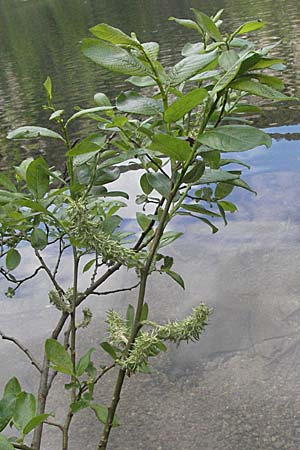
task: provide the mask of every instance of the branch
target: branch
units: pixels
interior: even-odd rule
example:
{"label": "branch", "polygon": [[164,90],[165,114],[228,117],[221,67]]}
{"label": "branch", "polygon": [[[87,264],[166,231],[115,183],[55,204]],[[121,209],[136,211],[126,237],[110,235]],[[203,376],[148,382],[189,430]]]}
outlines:
{"label": "branch", "polygon": [[50,421],[45,421],[44,423],[50,426],[56,427],[60,429],[63,433],[63,426],[60,424]]}
{"label": "branch", "polygon": [[26,450],[34,450],[34,448],[26,446],[27,445],[16,443],[12,443],[12,444],[15,449]]}
{"label": "branch", "polygon": [[164,171],[160,165],[147,153],[146,154],[147,158],[153,163],[151,164],[154,164],[160,172],[168,178],[169,178],[168,174]]}
{"label": "branch", "polygon": [[21,344],[18,340],[13,337],[10,337],[6,335],[0,330],[0,336],[1,336],[3,340],[7,340],[13,342],[28,358],[31,362],[31,363],[41,374],[42,370],[42,369],[39,364],[32,355],[28,349]]}
{"label": "branch", "polygon": [[138,283],[132,286],[127,288],[123,288],[109,291],[99,292],[94,292],[91,294],[100,296],[103,295],[108,295],[117,293],[126,291],[130,291],[138,287],[140,283],[139,281]]}
{"label": "branch", "polygon": [[[103,376],[109,371],[115,367],[116,367],[116,363],[114,363],[109,366],[105,367],[102,371],[96,378],[93,382],[93,385],[96,385]],[[88,390],[88,386],[86,385],[84,385],[81,390],[80,395],[87,391]]]}
{"label": "branch", "polygon": [[61,287],[57,282],[49,268],[41,255],[38,250],[35,250],[35,253],[41,264],[41,265],[48,275],[54,286],[57,291],[64,294],[64,290]]}

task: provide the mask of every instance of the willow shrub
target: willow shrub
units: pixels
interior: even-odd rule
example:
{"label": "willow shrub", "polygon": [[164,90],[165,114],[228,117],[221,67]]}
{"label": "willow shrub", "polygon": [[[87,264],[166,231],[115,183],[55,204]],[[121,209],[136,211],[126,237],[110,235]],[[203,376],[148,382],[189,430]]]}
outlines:
{"label": "willow shrub", "polygon": [[[62,435],[61,450],[67,450],[72,419],[79,410],[92,409],[103,426],[94,449],[107,449],[111,428],[120,424],[116,412],[125,377],[137,373],[149,373],[149,358],[165,351],[167,342],[197,341],[208,321],[210,310],[205,304],[198,305],[184,320],[159,324],[148,319],[149,307],[145,300],[148,277],[155,272],[165,274],[184,288],[183,278],[173,270],[173,260],[166,248],[183,234],[173,226],[173,219],[179,216],[199,221],[199,227],[208,225],[215,234],[218,229],[216,225],[221,219],[227,224],[227,215],[236,211],[236,205],[227,199],[235,188],[253,190],[242,178],[242,170],[248,166],[239,159],[242,153],[260,146],[271,147],[270,135],[252,125],[251,115],[261,113],[254,96],[269,102],[290,100],[283,92],[283,81],[272,74],[285,69],[280,59],[269,56],[276,44],[259,47],[245,37],[265,26],[261,21],[244,23],[231,34],[220,32],[222,10],[211,18],[193,8],[194,20],[169,18],[198,34],[200,41],[186,44],[182,50],[182,57],[172,68],[164,68],[159,61],[159,44],[155,42],[141,43],[133,32],[130,36],[106,24],[97,25],[90,29],[93,36],[80,43],[83,53],[95,63],[110,71],[125,74],[132,89],[120,93],[113,104],[103,92],[95,94],[95,107],[78,110],[66,119],[64,111],[55,109],[52,93],[52,83],[49,76],[44,84],[47,95],[50,127],[25,126],[10,132],[7,139],[48,139],[52,146],[57,140],[66,147],[65,170],[50,167],[42,156],[27,159],[15,168],[14,180],[0,173],[0,192],[1,274],[8,282],[7,296],[12,297],[25,282],[35,285],[35,277],[43,270],[53,286],[48,295],[50,303],[59,311],[60,317],[51,334],[44,344],[44,357],[38,359],[18,341],[1,331],[2,337],[15,343],[37,370],[40,382],[36,394],[23,391],[17,378],[10,379],[5,386],[0,406],[0,446],[2,450],[25,449],[40,450],[43,426],[55,426]],[[108,311],[106,320],[107,340],[84,354],[78,354],[77,345],[81,332],[92,320],[92,312],[87,308],[79,309],[90,295],[105,293],[106,282],[122,266],[137,273],[137,285],[120,288],[112,292],[138,289],[136,306],[128,305],[126,318],[114,310]],[[121,178],[126,180],[132,170],[139,170],[141,186],[136,186],[136,225],[141,231],[134,235],[135,244],[122,226],[121,209],[127,206],[128,191],[115,191],[113,182]],[[64,422],[56,423],[47,410],[46,402],[57,373],[61,373],[69,396]],[[107,372],[116,372],[116,381],[110,405],[99,404],[94,399],[94,392]],[[22,249],[24,245],[31,246],[38,262],[30,276],[20,278],[14,271],[22,272]],[[73,144],[69,131],[71,124],[82,119],[90,119],[92,133]],[[70,287],[61,283],[61,261],[67,250],[73,265],[73,279]],[[111,364],[99,366],[93,362],[95,351],[105,352],[111,359]],[[90,279],[84,290],[77,289],[81,272],[88,274]],[[50,264],[49,246],[57,252],[56,264]],[[6,427],[13,427],[13,438],[4,437]],[[65,340],[60,339],[65,330]]]}

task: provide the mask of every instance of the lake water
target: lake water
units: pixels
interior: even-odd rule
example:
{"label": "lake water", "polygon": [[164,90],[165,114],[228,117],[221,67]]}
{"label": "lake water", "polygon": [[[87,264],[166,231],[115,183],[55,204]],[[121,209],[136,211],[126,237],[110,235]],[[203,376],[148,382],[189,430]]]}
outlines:
{"label": "lake water", "polygon": [[[257,198],[246,192],[236,194],[240,212],[214,237],[196,223],[185,222],[180,225],[186,236],[176,244],[173,250],[177,267],[186,281],[187,289],[183,292],[163,278],[155,275],[151,279],[148,300],[154,318],[181,318],[200,302],[204,301],[215,309],[209,327],[199,343],[172,349],[155,363],[153,375],[134,377],[128,381],[119,413],[123,426],[114,432],[111,448],[117,450],[299,450],[300,434],[300,284],[299,280],[300,258],[300,193],[299,104],[269,108],[258,124],[274,135],[273,147],[268,151],[260,149],[249,153],[248,160],[253,169],[245,177],[258,192]],[[229,30],[239,25],[241,21],[259,18],[268,23],[257,38],[265,44],[281,39],[281,43],[275,52],[284,56],[288,69],[284,74],[287,93],[300,96],[300,2],[296,0],[215,0],[207,1],[173,0],[30,0],[26,1],[0,0],[0,167],[7,169],[28,155],[42,153],[52,164],[61,162],[61,150],[40,144],[31,147],[24,143],[8,142],[5,137],[8,130],[24,124],[47,126],[47,117],[40,107],[44,104],[43,82],[48,74],[53,80],[57,109],[72,110],[73,106],[92,106],[94,92],[102,91],[113,97],[125,86],[122,76],[113,76],[87,60],[81,55],[78,42],[87,35],[89,27],[100,22],[107,22],[128,32],[135,30],[142,40],[157,40],[161,45],[161,59],[168,66],[180,58],[179,49],[190,33],[166,19],[171,15],[178,17],[188,17],[190,7],[196,7],[209,14],[224,7],[224,27]],[[0,328],[24,340],[39,355],[41,338],[48,335],[56,314],[38,294],[48,287],[47,280],[41,277],[37,294],[28,285],[13,301],[0,296],[1,308]],[[12,351],[9,343],[0,342],[0,384],[17,369],[26,389],[35,389],[34,371],[27,366],[22,354]],[[82,350],[98,343],[103,335],[101,328],[104,312],[111,307],[134,301],[134,293],[104,300],[92,299],[90,305],[96,312],[96,319],[90,331],[83,339]],[[79,415],[71,450],[94,450],[99,432],[92,416]],[[59,438],[51,431],[43,445],[43,450],[59,450]],[[128,275],[124,270],[109,285],[116,288],[119,281],[129,284]],[[111,379],[99,394],[101,399],[106,398]],[[82,129],[74,128],[74,136],[80,135]],[[64,405],[64,400],[60,400],[58,417]],[[0,288],[3,293],[6,283],[0,282]],[[58,397],[63,399],[63,393],[57,388]]]}

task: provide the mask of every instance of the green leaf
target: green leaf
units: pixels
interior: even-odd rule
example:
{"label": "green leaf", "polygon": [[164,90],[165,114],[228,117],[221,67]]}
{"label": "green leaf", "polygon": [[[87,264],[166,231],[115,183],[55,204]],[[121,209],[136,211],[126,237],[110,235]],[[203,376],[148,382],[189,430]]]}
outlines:
{"label": "green leaf", "polygon": [[251,166],[245,163],[244,162],[237,159],[221,159],[220,162],[220,167],[230,164],[236,164],[241,165],[249,169],[250,171]]}
{"label": "green leaf", "polygon": [[155,80],[149,76],[142,77],[140,76],[133,76],[125,80],[132,84],[138,87],[148,87],[155,86],[156,84]]}
{"label": "green leaf", "polygon": [[21,261],[21,256],[19,252],[16,249],[12,248],[10,249],[9,249],[6,255],[6,266],[8,271],[11,271],[17,268],[19,265]]}
{"label": "green leaf", "polygon": [[12,192],[16,192],[17,191],[16,187],[12,181],[5,175],[0,173],[0,185],[4,187],[6,189]]}
{"label": "green leaf", "polygon": [[23,434],[26,435],[28,434],[34,429],[44,422],[50,415],[51,414],[41,414],[32,418],[27,424],[23,430]]}
{"label": "green leaf", "polygon": [[29,190],[35,195],[37,199],[42,199],[49,189],[49,170],[46,162],[42,157],[38,157],[38,158],[32,161],[29,165],[26,172],[26,183]]}
{"label": "green leaf", "polygon": [[82,376],[88,367],[91,361],[91,357],[92,353],[96,350],[95,348],[91,348],[86,352],[84,356],[81,357],[76,366],[76,376],[78,377]]}
{"label": "green leaf", "polygon": [[67,156],[77,156],[85,154],[97,152],[99,150],[104,146],[106,140],[106,136],[105,135],[101,135],[97,133],[94,133],[81,141],[81,142],[76,145],[70,150],[67,152]]}
{"label": "green leaf", "polygon": [[243,61],[239,60],[220,78],[219,78],[212,91],[212,95],[217,94],[217,93],[222,91],[223,90],[228,86],[229,86],[232,81],[236,77],[240,70],[242,62]]}
{"label": "green leaf", "polygon": [[245,104],[239,103],[241,104],[237,104],[237,106],[233,109],[231,110],[231,114],[246,113],[258,113],[258,114],[262,113],[262,109],[254,105]]}
{"label": "green leaf", "polygon": [[235,180],[235,179],[239,178],[239,176],[228,172],[217,169],[212,169],[206,168],[204,173],[200,179],[196,182],[192,184],[204,184],[215,183],[225,181]]}
{"label": "green leaf", "polygon": [[130,303],[127,308],[126,315],[126,320],[128,329],[131,330],[133,325],[135,316],[135,312],[134,308]]}
{"label": "green leaf", "polygon": [[228,50],[221,53],[221,55],[219,57],[219,64],[222,68],[226,70],[226,71],[231,69],[237,62],[239,59],[239,57],[236,51],[232,50]]}
{"label": "green leaf", "polygon": [[81,410],[86,408],[90,406],[90,401],[88,400],[83,399],[76,401],[71,404],[71,409],[74,414]]}
{"label": "green leaf", "polygon": [[149,218],[144,214],[140,212],[137,212],[136,215],[137,221],[142,230],[146,230],[150,223],[151,223],[151,219]]}
{"label": "green leaf", "polygon": [[[91,409],[95,412],[97,418],[101,423],[105,424],[107,419],[108,413],[108,409],[106,406],[99,404],[92,403],[94,404],[90,404]],[[119,421],[116,415],[114,415],[112,426],[115,427],[119,426]]]}
{"label": "green leaf", "polygon": [[13,415],[15,407],[16,397],[10,394],[3,398],[0,402],[0,432],[5,429],[8,424],[10,421]]}
{"label": "green leaf", "polygon": [[93,61],[110,71],[121,73],[127,75],[138,75],[143,76],[152,74],[153,73],[134,56],[124,49],[113,44],[95,39],[84,39],[81,46],[83,53]]}
{"label": "green leaf", "polygon": [[67,122],[67,125],[72,121],[78,118],[80,118],[86,116],[90,116],[90,115],[98,112],[109,111],[115,108],[112,106],[99,106],[95,107],[86,109],[83,109],[77,112],[70,117]]}
{"label": "green leaf", "polygon": [[232,180],[225,181],[235,186],[240,187],[253,193],[257,195],[257,192],[252,189],[245,181],[239,178]]}
{"label": "green leaf", "polygon": [[214,61],[216,60],[217,55],[217,51],[213,51],[208,53],[196,55],[192,55],[187,57],[183,59],[174,66],[171,70],[168,76],[168,81],[171,86],[175,86],[187,80]]}
{"label": "green leaf", "polygon": [[182,55],[186,57],[191,55],[203,53],[204,47],[204,46],[203,42],[191,43],[190,44],[189,42],[185,44],[181,52]]}
{"label": "green leaf", "polygon": [[159,248],[165,247],[183,235],[183,233],[182,232],[168,231],[166,233],[165,231],[160,240]]}
{"label": "green leaf", "polygon": [[212,230],[213,235],[214,234],[217,232],[218,232],[218,228],[209,220],[207,218],[194,215],[193,214],[189,212],[184,212],[180,211],[176,214],[180,215],[189,216],[197,219],[203,222],[209,226]]}
{"label": "green leaf", "polygon": [[147,179],[147,175],[145,172],[140,179],[140,185],[143,191],[146,195],[148,195],[152,192],[153,188],[152,187],[149,183]]}
{"label": "green leaf", "polygon": [[236,35],[245,34],[250,32],[255,31],[265,26],[265,22],[261,21],[250,21],[248,22],[247,22],[242,25],[235,30],[232,35],[234,36]]}
{"label": "green leaf", "polygon": [[215,191],[215,197],[218,199],[222,199],[226,197],[231,193],[234,188],[234,186],[226,183],[218,183],[218,184]]}
{"label": "green leaf", "polygon": [[169,194],[171,187],[170,179],[166,176],[163,174],[159,172],[155,173],[147,173],[147,178],[148,182],[152,187],[154,189],[166,198]]}
{"label": "green leaf", "polygon": [[206,89],[200,88],[191,91],[187,94],[179,98],[169,106],[165,112],[164,117],[167,122],[174,122],[178,120],[197,106],[207,97],[208,93]]}
{"label": "green leaf", "polygon": [[189,29],[195,30],[196,31],[200,33],[201,31],[197,23],[192,20],[186,19],[180,19],[173,17],[169,17],[169,19],[167,20],[174,21],[180,25],[181,25]]}
{"label": "green leaf", "polygon": [[[157,60],[159,53],[160,46],[159,45],[157,42],[147,42],[142,44],[143,49],[146,54],[151,61],[153,62]],[[142,57],[144,56],[143,54]]]}
{"label": "green leaf", "polygon": [[59,134],[58,133],[46,128],[34,126],[24,126],[16,129],[8,133],[7,138],[8,139],[30,139],[42,137],[59,139],[65,142],[64,138]]}
{"label": "green leaf", "polygon": [[112,358],[114,360],[116,360],[118,357],[113,347],[107,342],[103,342],[99,344],[105,352],[109,354]]}
{"label": "green leaf", "polygon": [[25,392],[21,392],[18,396],[16,402],[15,408],[13,416],[13,422],[17,429],[23,430],[36,414],[36,400],[33,394],[30,394]]}
{"label": "green leaf", "polygon": [[111,103],[109,99],[106,95],[107,94],[101,93],[96,93],[94,96],[94,100],[97,105],[98,106],[102,107],[103,106],[111,106]]}
{"label": "green leaf", "polygon": [[248,79],[241,79],[233,81],[230,86],[232,88],[240,91],[244,91],[250,94],[269,99],[274,101],[295,100],[299,100],[295,97],[290,97],[270,87],[255,81],[253,81],[247,78]]}
{"label": "green leaf", "polygon": [[260,83],[265,84],[279,91],[283,90],[284,88],[284,83],[280,78],[273,76],[262,74],[251,74],[251,77],[253,77],[257,79]]}
{"label": "green leaf", "polygon": [[16,396],[21,393],[21,387],[19,382],[17,378],[16,377],[12,377],[7,383],[5,386],[4,390],[3,397],[7,397],[13,395],[14,397],[18,397]]}
{"label": "green leaf", "polygon": [[186,210],[194,213],[207,215],[211,217],[220,217],[220,215],[212,211],[206,209],[198,204],[182,204],[181,207]]}
{"label": "green leaf", "polygon": [[147,303],[144,303],[142,309],[141,317],[140,320],[141,322],[147,320],[149,311],[149,307]]}
{"label": "green leaf", "polygon": [[195,164],[191,166],[191,168],[185,175],[183,179],[183,182],[188,183],[192,183],[196,182],[201,178],[204,173],[205,169],[205,165],[204,161],[199,161],[198,159]]}
{"label": "green leaf", "polygon": [[280,58],[271,58],[265,57],[267,58],[262,58],[252,66],[251,65],[251,70],[255,70],[269,68],[269,67],[273,69],[273,65],[274,66],[274,70],[284,70],[285,66],[282,64],[281,64],[283,60]]}
{"label": "green leaf", "polygon": [[64,110],[56,110],[58,111],[54,111],[51,115],[50,114],[49,121],[52,120],[56,119],[61,117],[61,116],[64,112]]}
{"label": "green leaf", "polygon": [[240,152],[250,150],[264,144],[268,148],[272,145],[272,139],[268,134],[254,127],[246,125],[225,125],[208,131],[201,136],[200,135],[199,141],[203,144],[208,146],[215,150],[219,150],[223,152]]}
{"label": "green leaf", "polygon": [[66,374],[70,375],[74,375],[73,370],[73,366],[72,361],[70,355],[64,347],[64,346],[60,344],[57,340],[53,339],[47,339],[45,345],[45,349],[47,357],[53,365],[53,369]]}
{"label": "green leaf", "polygon": [[31,244],[34,249],[38,250],[42,250],[47,246],[48,242],[48,238],[46,233],[41,229],[36,227],[33,231],[31,235]]}
{"label": "green leaf", "polygon": [[153,136],[152,144],[148,147],[152,150],[160,152],[161,154],[170,158],[174,160],[182,161],[186,161],[190,155],[191,151],[190,144],[186,141],[169,135],[163,134],[157,134]]}
{"label": "green leaf", "polygon": [[102,23],[90,28],[90,32],[95,36],[100,39],[107,41],[113,44],[126,46],[133,47],[141,48],[141,44],[135,40],[130,37],[120,30],[104,23]]}
{"label": "green leaf", "polygon": [[237,211],[237,207],[232,202],[226,201],[218,201],[218,205],[219,205],[225,210],[223,211],[228,211],[232,213],[236,212]]}
{"label": "green leaf", "polygon": [[118,167],[110,167],[112,168],[98,169],[97,168],[96,175],[94,182],[95,185],[98,186],[110,183],[116,180],[120,177],[120,168]]}
{"label": "green leaf", "polygon": [[96,260],[94,257],[93,259],[91,259],[88,263],[87,262],[83,268],[83,273],[84,273],[90,270],[90,269],[94,264]]}
{"label": "green leaf", "polygon": [[128,91],[122,93],[117,97],[116,104],[118,110],[124,112],[145,115],[149,116],[156,115],[162,113],[163,109],[162,102],[139,94],[133,91]]}
{"label": "green leaf", "polygon": [[205,32],[212,38],[217,41],[221,41],[223,40],[222,35],[213,20],[211,19],[203,13],[196,9],[192,8],[191,8],[196,18],[197,22],[201,29]]}
{"label": "green leaf", "polygon": [[168,269],[164,269],[163,272],[167,274],[169,276],[176,282],[184,289],[185,289],[185,286],[183,278],[177,273],[173,271]]}
{"label": "green leaf", "polygon": [[46,91],[47,96],[49,101],[51,101],[52,97],[52,81],[50,77],[48,75],[43,85]]}
{"label": "green leaf", "polygon": [[15,450],[14,446],[12,445],[4,435],[0,434],[0,446],[1,450]]}

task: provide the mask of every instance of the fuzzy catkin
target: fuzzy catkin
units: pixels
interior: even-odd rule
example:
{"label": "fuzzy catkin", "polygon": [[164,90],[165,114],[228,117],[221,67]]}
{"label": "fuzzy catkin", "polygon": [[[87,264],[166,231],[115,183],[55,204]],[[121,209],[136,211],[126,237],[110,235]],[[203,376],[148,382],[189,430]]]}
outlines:
{"label": "fuzzy catkin", "polygon": [[104,263],[119,263],[128,267],[138,266],[139,262],[139,257],[136,252],[123,246],[115,240],[107,233],[101,230],[101,223],[95,221],[93,217],[84,204],[80,202],[74,202],[69,209],[69,218],[71,222],[71,230],[73,237],[78,245],[87,249],[87,251],[95,251],[101,256]]}

